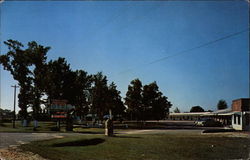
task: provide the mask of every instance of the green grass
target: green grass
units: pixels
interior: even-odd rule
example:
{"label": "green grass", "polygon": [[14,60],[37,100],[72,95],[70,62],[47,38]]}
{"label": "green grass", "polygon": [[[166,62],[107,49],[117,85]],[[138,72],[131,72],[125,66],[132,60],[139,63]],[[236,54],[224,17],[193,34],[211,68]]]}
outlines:
{"label": "green grass", "polygon": [[[22,126],[20,121],[17,121],[15,124],[15,128],[13,128],[12,123],[0,123],[0,132],[34,132],[33,129],[33,121],[27,126],[29,127],[24,127]],[[56,126],[56,122],[39,122],[39,127],[38,127],[36,132],[51,132],[51,128]],[[64,127],[62,127],[62,130],[64,130]]]}
{"label": "green grass", "polygon": [[[56,122],[39,122],[39,128],[38,126],[37,131],[33,131],[33,123],[31,122],[28,127],[24,127],[22,126],[20,121],[16,122],[16,127],[14,128],[12,128],[12,123],[0,123],[0,132],[35,132],[59,132],[57,131],[52,131],[51,128],[56,127]],[[104,134],[104,129],[102,128],[74,128],[74,132],[84,133],[91,134]],[[66,124],[61,124],[61,132],[66,132],[65,125]]]}
{"label": "green grass", "polygon": [[106,137],[102,135],[84,135],[77,137],[70,137],[45,141],[34,142],[20,146],[24,150],[33,152],[52,160],[68,160],[72,159],[77,160],[129,160],[154,160],[177,159],[245,159],[248,157],[250,148],[249,149],[250,140],[247,138],[217,136],[194,134],[186,134],[181,133],[176,135],[170,134],[144,135],[117,135],[117,137]]}

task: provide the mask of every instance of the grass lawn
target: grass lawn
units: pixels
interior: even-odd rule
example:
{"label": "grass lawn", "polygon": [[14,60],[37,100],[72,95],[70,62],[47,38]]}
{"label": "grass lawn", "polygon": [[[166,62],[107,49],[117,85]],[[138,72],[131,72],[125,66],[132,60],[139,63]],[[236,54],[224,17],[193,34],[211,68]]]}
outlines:
{"label": "grass lawn", "polygon": [[214,135],[184,134],[180,132],[176,135],[170,134],[142,135],[118,135],[115,137],[106,137],[102,135],[84,135],[77,137],[69,137],[61,139],[57,139],[51,140],[34,142],[20,146],[24,150],[33,152],[50,159],[55,160],[107,160],[154,160],[177,159],[245,159],[249,156],[250,144],[250,140],[247,138],[233,137],[229,137]]}
{"label": "grass lawn", "polygon": [[[31,122],[30,125],[27,127],[23,127],[21,124],[21,122],[16,122],[16,127],[14,128],[12,128],[12,123],[0,123],[0,132],[35,132],[37,133],[42,132],[59,132],[57,131],[53,131],[50,129],[56,126],[56,122],[39,122],[39,128],[38,126],[37,131],[33,131],[33,125]],[[93,134],[104,134],[104,128],[74,128],[74,132],[82,133]],[[61,128],[60,132],[66,132],[65,125],[63,124],[61,124]]]}
{"label": "grass lawn", "polygon": [[[33,131],[33,121],[31,121],[27,128],[22,126],[20,121],[15,122],[16,126],[15,128],[12,128],[12,123],[9,122],[7,123],[0,122],[0,132],[57,132],[50,129],[56,127],[56,122],[43,122],[39,121],[38,124],[39,126],[36,131]],[[135,129],[158,129],[166,127],[166,124],[162,123],[151,123],[149,122],[145,124],[144,126],[142,122],[129,122],[123,123],[115,122],[114,125],[114,127],[116,131],[120,130]],[[104,132],[104,126],[100,127],[102,128],[93,128],[89,127],[83,128],[80,127],[74,128],[74,132],[87,133],[91,133],[98,134],[96,133],[103,134]],[[61,132],[66,132],[65,125],[66,124],[61,124]]]}
{"label": "grass lawn", "polygon": [[[33,132],[33,121],[30,123],[28,127],[24,127],[22,126],[20,121],[17,121],[15,124],[15,128],[12,128],[12,123],[0,123],[0,132]],[[51,132],[51,128],[56,126],[56,123],[54,122],[39,122],[39,127],[38,127],[36,132]],[[63,127],[62,130],[64,129]]]}

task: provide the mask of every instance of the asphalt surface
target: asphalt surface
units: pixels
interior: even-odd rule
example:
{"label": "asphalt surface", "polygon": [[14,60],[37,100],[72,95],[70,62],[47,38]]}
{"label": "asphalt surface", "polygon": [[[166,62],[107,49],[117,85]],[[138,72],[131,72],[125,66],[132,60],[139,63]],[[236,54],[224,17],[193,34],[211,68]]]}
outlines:
{"label": "asphalt surface", "polygon": [[83,134],[73,133],[0,133],[0,149],[16,146],[21,145],[19,144],[24,144],[32,141],[45,140],[56,138],[62,138],[66,136],[74,136],[81,135]]}

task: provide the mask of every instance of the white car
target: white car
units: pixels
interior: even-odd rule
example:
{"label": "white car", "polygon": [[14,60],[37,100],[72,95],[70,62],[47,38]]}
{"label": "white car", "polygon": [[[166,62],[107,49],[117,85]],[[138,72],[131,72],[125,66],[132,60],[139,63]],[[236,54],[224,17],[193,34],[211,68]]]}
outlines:
{"label": "white car", "polygon": [[205,121],[199,120],[200,121],[195,121],[195,125],[198,126],[204,126]]}

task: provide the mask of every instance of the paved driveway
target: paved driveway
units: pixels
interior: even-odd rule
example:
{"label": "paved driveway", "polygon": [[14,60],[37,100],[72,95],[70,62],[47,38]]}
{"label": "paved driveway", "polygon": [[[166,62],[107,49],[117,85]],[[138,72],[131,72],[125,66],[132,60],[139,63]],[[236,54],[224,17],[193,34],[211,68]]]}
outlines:
{"label": "paved driveway", "polygon": [[61,138],[67,136],[74,136],[81,135],[83,134],[73,133],[0,133],[0,149],[18,145],[30,142],[32,141],[43,140],[51,139],[56,138]]}

